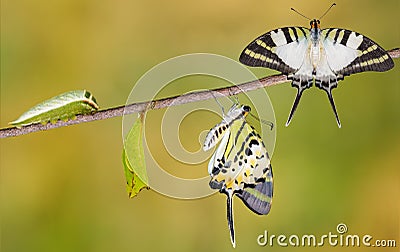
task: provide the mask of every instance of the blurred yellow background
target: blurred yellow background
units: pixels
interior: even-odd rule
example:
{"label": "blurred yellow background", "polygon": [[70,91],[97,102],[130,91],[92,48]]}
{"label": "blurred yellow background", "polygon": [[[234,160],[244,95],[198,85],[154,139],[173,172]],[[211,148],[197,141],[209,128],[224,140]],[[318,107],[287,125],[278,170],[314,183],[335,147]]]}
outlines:
{"label": "blurred yellow background", "polygon": [[[291,6],[311,18],[320,16],[332,2],[326,1],[91,1],[66,0],[50,1],[2,0],[1,8],[1,126],[5,127],[27,109],[39,102],[68,90],[87,89],[94,94],[102,108],[124,104],[135,82],[150,68],[163,61],[182,54],[201,52],[218,54],[235,59],[250,41],[264,32],[283,26],[308,26],[308,21],[289,10]],[[216,194],[199,200],[179,200],[166,197],[152,191],[144,191],[133,199],[128,199],[121,159],[122,146],[121,117],[0,140],[1,187],[1,251],[232,251],[226,220],[225,195]],[[277,140],[272,161],[274,171],[275,189],[272,210],[268,216],[255,216],[237,198],[234,203],[237,245],[236,251],[283,250],[279,247],[259,247],[255,239],[266,230],[271,234],[311,234],[320,235],[335,231],[337,224],[343,222],[348,226],[350,234],[370,234],[376,239],[397,239],[397,249],[386,248],[385,251],[397,251],[399,246],[400,150],[400,97],[399,60],[395,59],[395,68],[386,73],[367,73],[346,77],[333,92],[343,127],[338,129],[325,93],[315,87],[306,92],[289,128],[284,126],[296,92],[288,83],[268,88],[277,119]],[[387,50],[400,46],[399,0],[385,1],[336,1],[337,5],[321,22],[321,28],[336,27],[351,29],[370,37]],[[192,119],[183,125],[181,136],[187,149],[199,149],[198,135],[219,121],[216,117],[198,120]],[[197,175],[207,175],[207,162],[194,167],[185,166]],[[251,69],[259,78],[276,72],[264,69]],[[174,93],[186,92],[196,88],[196,83],[191,82]],[[346,248],[326,246],[322,251],[338,251]],[[167,159],[163,165],[169,167],[176,165]],[[163,149],[155,139],[154,148]],[[294,251],[309,251],[303,247]]]}

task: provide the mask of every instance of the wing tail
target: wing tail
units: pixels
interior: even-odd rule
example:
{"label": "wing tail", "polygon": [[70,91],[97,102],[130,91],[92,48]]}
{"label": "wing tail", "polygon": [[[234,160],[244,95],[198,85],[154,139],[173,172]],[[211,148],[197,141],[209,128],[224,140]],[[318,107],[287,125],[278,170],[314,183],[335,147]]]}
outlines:
{"label": "wing tail", "polygon": [[331,89],[327,90],[326,90],[328,97],[329,100],[334,113],[336,118],[337,123],[339,128],[341,128],[341,124],[336,108],[333,97],[331,91],[333,90]]}
{"label": "wing tail", "polygon": [[290,123],[299,103],[303,90],[299,88],[297,88],[297,92],[296,97],[291,109],[287,122],[286,122],[285,126],[289,126]]}
{"label": "wing tail", "polygon": [[293,79],[292,84],[292,86],[297,88],[297,92],[296,97],[291,110],[287,121],[285,125],[286,126],[288,126],[290,123],[299,103],[301,97],[304,90],[311,87],[313,79],[312,78],[307,80],[300,80],[302,79],[295,76],[290,76],[289,74],[288,78],[291,79],[289,78]]}
{"label": "wing tail", "polygon": [[231,193],[227,193],[227,215],[228,225],[230,233],[230,237],[232,245],[235,248],[236,245],[235,240],[234,221],[233,216],[233,194]]}
{"label": "wing tail", "polygon": [[341,124],[336,108],[332,94],[332,89],[336,88],[337,86],[337,79],[331,79],[323,80],[317,79],[316,82],[316,86],[321,89],[325,91],[327,94],[330,104],[335,115],[336,120],[339,128],[341,128]]}

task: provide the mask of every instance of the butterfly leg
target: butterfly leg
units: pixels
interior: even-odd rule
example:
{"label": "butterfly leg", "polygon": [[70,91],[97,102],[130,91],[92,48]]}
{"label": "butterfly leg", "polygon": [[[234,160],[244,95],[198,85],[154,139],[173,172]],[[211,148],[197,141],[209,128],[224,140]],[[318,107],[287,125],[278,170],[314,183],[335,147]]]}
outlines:
{"label": "butterfly leg", "polygon": [[225,112],[224,108],[217,98],[217,96],[213,93],[217,93],[219,97],[220,95],[218,92],[214,91],[211,90],[210,92],[214,98],[216,102],[220,107],[222,111],[222,115],[225,116]]}
{"label": "butterfly leg", "polygon": [[301,78],[299,79],[293,79],[292,84],[292,86],[297,88],[297,92],[296,97],[291,110],[287,121],[285,125],[286,126],[288,126],[290,123],[299,103],[302,93],[304,90],[312,86],[312,79],[302,81]]}

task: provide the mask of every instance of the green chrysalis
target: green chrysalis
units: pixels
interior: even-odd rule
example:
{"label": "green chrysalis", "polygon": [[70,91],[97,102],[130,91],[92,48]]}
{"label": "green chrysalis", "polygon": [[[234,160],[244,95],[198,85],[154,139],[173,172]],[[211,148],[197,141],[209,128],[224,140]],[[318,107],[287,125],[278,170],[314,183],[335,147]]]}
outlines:
{"label": "green chrysalis", "polygon": [[14,121],[9,123],[10,124],[20,128],[24,126],[32,124],[37,123],[47,124],[49,122],[54,123],[59,120],[63,120],[66,121],[70,119],[74,119],[78,114],[88,114],[98,110],[98,106],[95,98],[89,91],[85,90],[76,90],[64,93],[47,100],[33,107],[21,115],[18,119]]}
{"label": "green chrysalis", "polygon": [[134,197],[143,189],[150,189],[148,182],[144,151],[143,146],[143,114],[140,114],[138,118],[129,132],[124,142],[124,146],[122,159],[126,178],[127,184],[127,191],[130,198]]}

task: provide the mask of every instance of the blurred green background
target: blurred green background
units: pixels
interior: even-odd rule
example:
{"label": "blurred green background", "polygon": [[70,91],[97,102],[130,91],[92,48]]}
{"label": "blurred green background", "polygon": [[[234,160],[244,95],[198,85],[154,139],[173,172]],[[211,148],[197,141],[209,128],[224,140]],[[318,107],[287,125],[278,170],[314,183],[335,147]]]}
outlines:
{"label": "blurred green background", "polygon": [[[52,1],[2,0],[1,5],[1,124],[3,128],[32,105],[68,90],[87,89],[93,92],[102,108],[124,104],[135,82],[151,67],[172,57],[195,52],[216,53],[235,59],[250,41],[266,31],[283,26],[308,26],[308,21],[289,10],[291,6],[311,18],[320,16],[333,1],[112,1],[64,0]],[[216,194],[199,200],[179,200],[166,197],[152,191],[144,191],[136,198],[128,200],[121,160],[122,145],[121,117],[0,140],[1,176],[1,251],[225,251],[232,250],[226,222],[225,195]],[[397,249],[386,248],[385,251],[397,251],[399,245],[400,151],[400,97],[399,60],[395,59],[396,68],[386,73],[366,73],[347,77],[333,92],[342,123],[342,129],[338,129],[325,94],[314,87],[306,92],[289,128],[284,126],[296,92],[287,82],[267,89],[275,109],[278,135],[273,158],[275,189],[272,211],[268,216],[255,216],[237,198],[234,203],[237,241],[236,251],[263,250],[283,250],[279,247],[259,247],[255,239],[266,230],[272,235],[311,234],[320,235],[335,231],[338,223],[346,223],[350,234],[370,234],[376,239],[397,239]],[[352,29],[368,36],[387,49],[400,47],[399,1],[336,1],[337,5],[321,22],[321,27],[336,27]],[[185,147],[192,150],[199,149],[198,134],[214,125],[220,119],[212,117],[186,121],[180,130]],[[204,163],[194,167],[181,165],[178,167],[205,177],[208,164]],[[178,94],[198,87],[192,82],[173,91]],[[275,72],[263,69],[251,69],[259,78]],[[322,251],[338,251],[346,248],[326,246]],[[154,139],[154,147],[165,153],[158,139]],[[175,163],[165,158],[165,167],[174,167]],[[309,251],[305,247],[292,249],[296,251]],[[156,127],[153,134],[160,134]]]}

